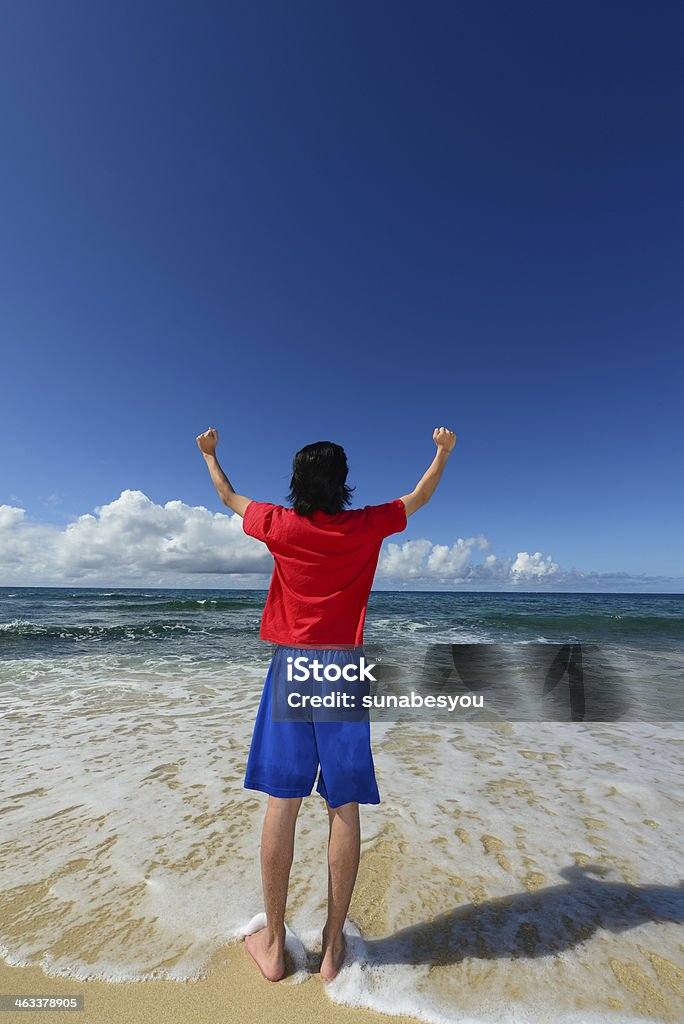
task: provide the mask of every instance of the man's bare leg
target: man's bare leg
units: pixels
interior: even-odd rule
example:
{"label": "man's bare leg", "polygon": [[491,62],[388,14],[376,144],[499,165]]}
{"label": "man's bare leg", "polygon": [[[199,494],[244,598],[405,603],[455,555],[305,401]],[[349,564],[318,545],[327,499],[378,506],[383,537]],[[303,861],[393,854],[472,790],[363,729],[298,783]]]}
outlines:
{"label": "man's bare leg", "polygon": [[346,918],[357,875],[360,855],[360,827],[358,802],[351,802],[336,808],[328,807],[330,829],[328,849],[328,915],[322,938],[322,957],[320,973],[324,981],[330,981],[339,974],[345,955],[345,941],[342,929]]}
{"label": "man's bare leg", "polygon": [[266,926],[253,934],[245,937],[245,945],[266,979],[276,982],[285,975],[284,947],[285,935],[285,914],[289,877],[293,857],[296,820],[301,804],[301,798],[280,798],[269,796],[262,832],[261,851],[261,865],[266,921]]}

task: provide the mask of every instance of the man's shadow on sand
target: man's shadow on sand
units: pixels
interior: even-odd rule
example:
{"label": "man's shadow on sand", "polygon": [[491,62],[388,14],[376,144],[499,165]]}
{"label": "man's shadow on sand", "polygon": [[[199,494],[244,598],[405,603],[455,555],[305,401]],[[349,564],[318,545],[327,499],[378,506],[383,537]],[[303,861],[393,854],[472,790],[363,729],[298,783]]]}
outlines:
{"label": "man's shadow on sand", "polygon": [[678,887],[658,885],[633,885],[606,881],[591,875],[604,875],[607,869],[599,865],[565,867],[560,873],[569,884],[543,888],[531,893],[517,893],[480,903],[460,906],[428,922],[408,927],[385,938],[363,941],[367,954],[375,964],[455,964],[466,958],[534,958],[556,953],[575,947],[590,938],[599,927],[618,933],[648,922],[683,922],[684,918],[684,882]]}

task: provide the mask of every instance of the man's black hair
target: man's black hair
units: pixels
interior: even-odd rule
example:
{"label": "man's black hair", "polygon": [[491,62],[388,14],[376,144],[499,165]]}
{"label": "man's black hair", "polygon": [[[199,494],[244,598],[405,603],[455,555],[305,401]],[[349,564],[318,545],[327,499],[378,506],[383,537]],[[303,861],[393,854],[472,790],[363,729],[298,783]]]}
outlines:
{"label": "man's black hair", "polygon": [[296,453],[293,459],[293,470],[288,498],[297,514],[310,518],[316,510],[332,514],[339,513],[350,504],[353,488],[347,486],[348,465],[344,449],[337,444],[327,441],[319,441],[306,446]]}

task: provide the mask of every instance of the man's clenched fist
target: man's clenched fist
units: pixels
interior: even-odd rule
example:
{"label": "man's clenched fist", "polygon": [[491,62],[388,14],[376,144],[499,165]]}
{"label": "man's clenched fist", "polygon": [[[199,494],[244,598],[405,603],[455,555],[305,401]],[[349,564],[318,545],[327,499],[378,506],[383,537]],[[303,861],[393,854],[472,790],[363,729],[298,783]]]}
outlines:
{"label": "man's clenched fist", "polygon": [[436,428],[433,434],[433,438],[438,448],[444,449],[448,452],[452,451],[456,442],[456,434],[443,426]]}
{"label": "man's clenched fist", "polygon": [[205,454],[214,454],[218,441],[218,431],[213,426],[203,433],[197,436],[196,441],[201,451]]}

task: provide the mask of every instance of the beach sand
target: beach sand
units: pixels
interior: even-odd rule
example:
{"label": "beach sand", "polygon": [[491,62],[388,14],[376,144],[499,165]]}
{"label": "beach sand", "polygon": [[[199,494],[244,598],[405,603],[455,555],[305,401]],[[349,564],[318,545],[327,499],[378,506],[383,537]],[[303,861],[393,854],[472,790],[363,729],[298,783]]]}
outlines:
{"label": "beach sand", "polygon": [[[365,955],[329,987],[317,976],[316,944],[308,934],[305,977],[290,960],[288,977],[276,985],[263,979],[241,941],[229,941],[215,952],[198,980],[105,981],[48,975],[38,966],[11,966],[0,960],[0,994],[84,995],[84,1012],[74,1011],[80,1021],[97,1024],[119,1021],[159,1024],[280,1024],[284,1022],[374,1024],[384,1021],[417,1022],[417,1017],[341,1005],[348,999],[357,1001],[364,991],[374,999],[394,999],[397,1009],[410,996],[421,1000],[421,1019],[459,1022],[550,1019],[555,1005],[559,1019],[614,1024],[651,1021],[679,1023],[684,1019],[684,972],[671,925],[650,923],[650,932],[629,934],[643,917],[633,890],[607,897],[614,919],[608,933],[601,934],[591,908],[582,909],[570,887],[531,869],[508,895],[495,897],[488,889],[496,884],[496,871],[463,878],[446,869],[435,889],[428,878],[415,896],[420,921],[400,930],[388,923],[396,885],[405,888],[406,858],[421,852],[408,849],[395,824],[388,822],[364,849],[350,915],[366,937],[361,948],[380,971],[375,979],[360,967]],[[508,875],[511,852],[491,833],[475,838],[465,826],[457,826],[458,841],[469,851],[478,851]],[[545,916],[556,939],[568,928],[572,939],[551,952],[542,933]],[[402,962],[425,966],[425,972],[407,990],[403,991]],[[525,864],[533,862],[521,826],[516,829]],[[449,954],[455,936],[466,936],[461,952]],[[23,1020],[46,1019],[44,1012],[21,1011]],[[594,849],[591,863],[611,862]],[[453,906],[447,910],[444,897],[449,890],[454,893]],[[512,923],[518,931],[515,943],[506,935]],[[502,949],[496,949],[496,931],[502,935]],[[515,1017],[524,1004],[530,1016]],[[31,891],[24,893],[25,909],[31,902]],[[293,912],[299,900],[296,890],[292,902]],[[575,864],[581,868],[582,856],[574,855]],[[568,922],[563,908],[575,916]],[[430,997],[437,997],[442,1013]],[[16,1019],[11,1011],[3,1019]]]}
{"label": "beach sand", "polygon": [[[368,1010],[336,1005],[329,1000],[319,977],[313,974],[302,983],[294,984],[286,979],[276,984],[265,981],[241,943],[233,943],[218,951],[210,963],[208,976],[194,981],[148,981],[115,983],[97,980],[77,981],[61,977],[47,977],[39,967],[13,967],[0,960],[0,993],[67,996],[83,994],[85,1011],[64,1011],[60,1019],[73,1019],[84,1024],[112,1024],[119,1021],[129,1024],[206,1024],[283,1024],[290,1021],[312,1024],[375,1024],[389,1021],[387,1016]],[[54,1020],[54,1012],[22,1010],[3,1013],[3,1020]],[[413,1017],[391,1017],[394,1021],[415,1022]]]}

